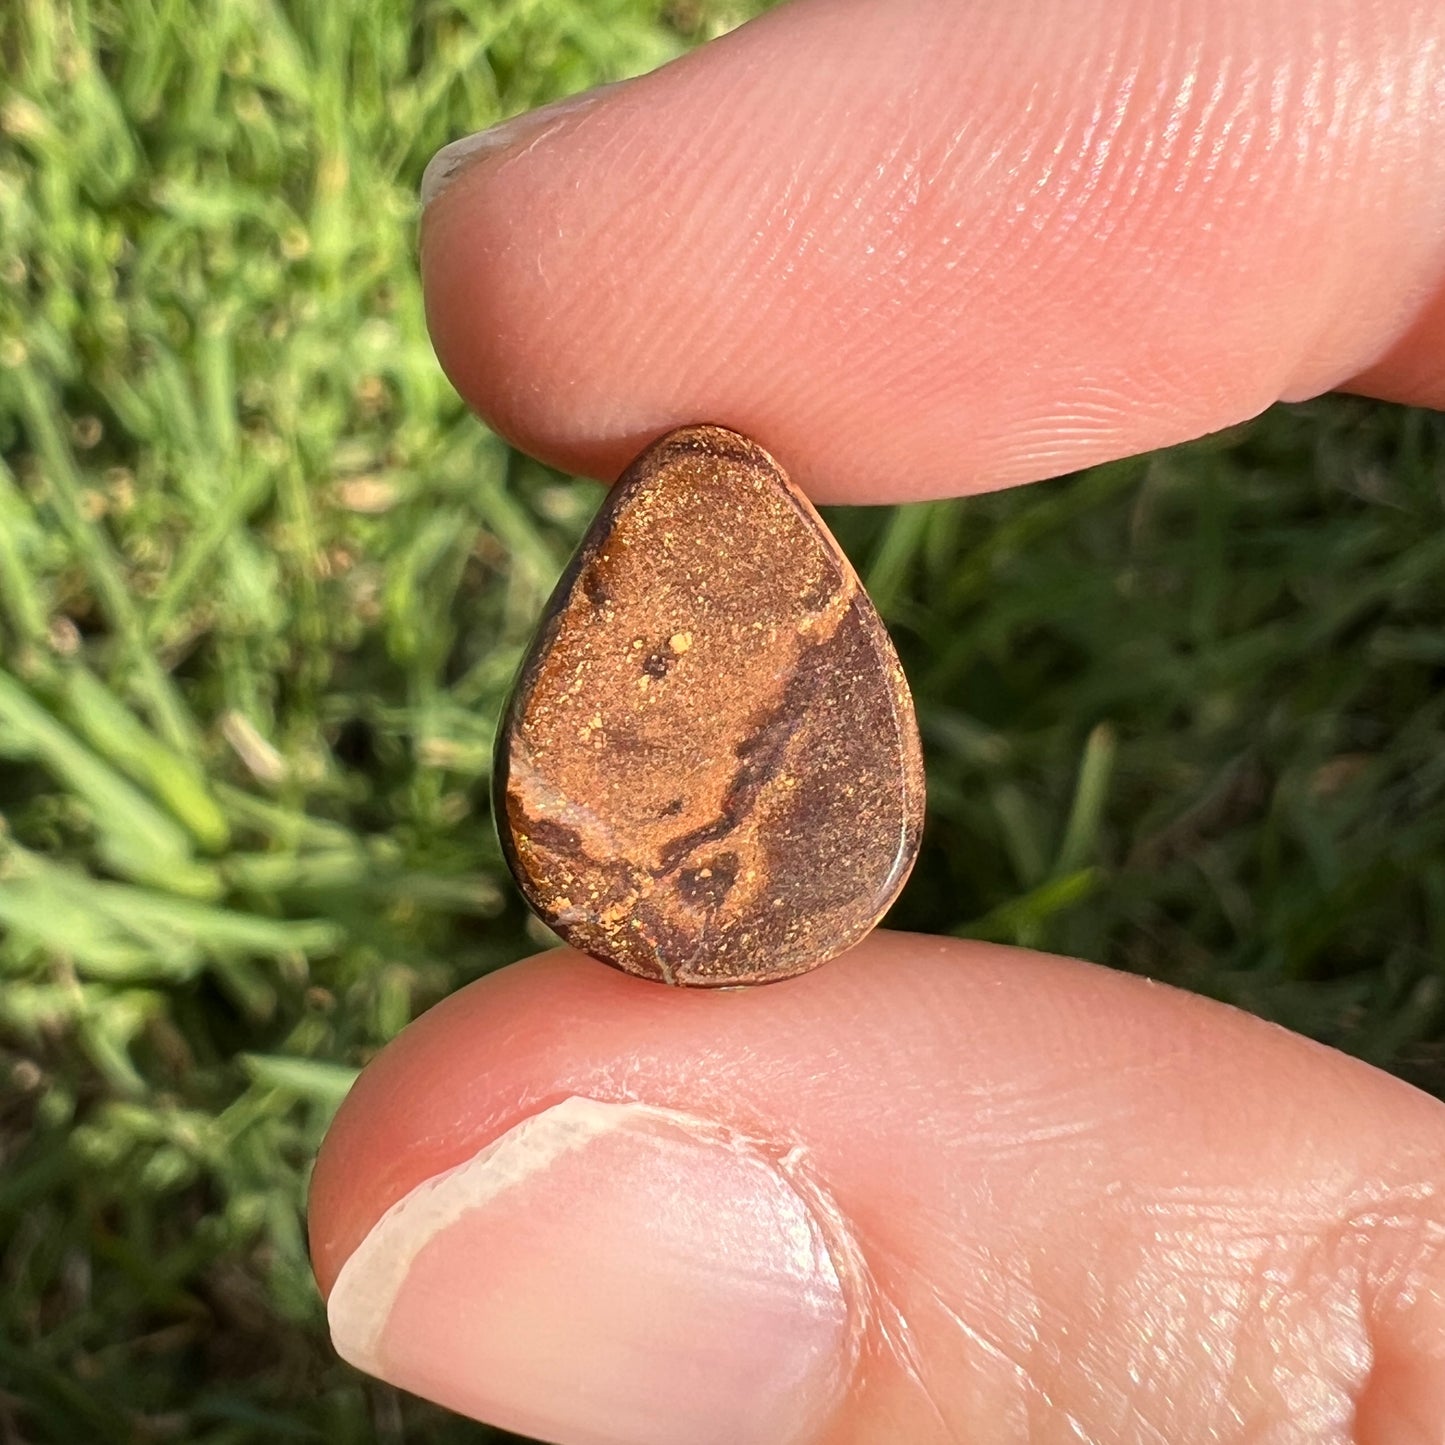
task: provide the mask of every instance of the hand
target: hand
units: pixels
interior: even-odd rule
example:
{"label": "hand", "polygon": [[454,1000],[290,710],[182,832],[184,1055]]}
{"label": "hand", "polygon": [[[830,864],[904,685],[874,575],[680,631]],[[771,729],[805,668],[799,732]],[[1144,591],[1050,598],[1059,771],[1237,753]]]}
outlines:
{"label": "hand", "polygon": [[[314,1255],[339,1348],[362,1367],[479,1418],[577,1445],[852,1445],[856,1442],[1346,1442],[1417,1445],[1445,1440],[1445,1108],[1382,1074],[1229,1009],[1118,973],[1001,948],[883,933],[802,980],[738,994],[682,994],[635,982],[563,950],[513,967],[455,995],[407,1030],[366,1072],[339,1115],[316,1168],[311,1217]],[[1189,437],[1331,386],[1445,406],[1445,13],[1431,0],[1183,0],[1174,6],[1095,0],[800,0],[652,76],[526,119],[467,157],[434,165],[422,256],[437,351],[462,392],[502,433],[551,462],[605,477],[669,425],[706,417],[758,435],[819,501],[886,501],[1010,485]]]}

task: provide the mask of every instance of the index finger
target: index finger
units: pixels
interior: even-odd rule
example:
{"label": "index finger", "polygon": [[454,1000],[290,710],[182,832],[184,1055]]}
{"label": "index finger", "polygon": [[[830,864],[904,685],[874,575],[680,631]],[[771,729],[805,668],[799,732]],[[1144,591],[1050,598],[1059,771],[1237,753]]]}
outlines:
{"label": "index finger", "polygon": [[899,501],[1003,487],[1186,439],[1245,419],[1272,403],[1343,386],[1414,403],[1445,405],[1445,10],[1431,0],[1180,0],[798,0],[659,71],[555,112],[540,111],[467,153],[434,162],[422,243],[429,316],[439,356],[463,395],[496,429],[527,450],[568,469],[611,478],[646,441],[676,423],[707,419],[758,436],[818,501]]}

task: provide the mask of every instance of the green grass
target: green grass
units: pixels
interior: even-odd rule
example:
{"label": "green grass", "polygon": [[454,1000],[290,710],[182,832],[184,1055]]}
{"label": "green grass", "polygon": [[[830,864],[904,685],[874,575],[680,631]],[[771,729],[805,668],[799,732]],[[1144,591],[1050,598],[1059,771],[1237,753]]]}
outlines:
{"label": "green grass", "polygon": [[[485,805],[490,733],[520,648],[597,495],[515,455],[464,414],[431,358],[414,270],[415,186],[427,157],[447,138],[555,95],[648,67],[757,6],[634,0],[289,0],[37,0],[0,9],[0,1421],[0,1439],[27,1441],[442,1441],[491,1437],[363,1380],[331,1358],[303,1253],[301,1207],[309,1159],[353,1072],[412,1016],[458,985],[542,944],[506,885]],[[931,826],[895,923],[1074,952],[1230,999],[1445,1092],[1445,421],[1426,414],[1340,399],[1281,411],[1223,438],[1005,496],[832,518],[894,628],[917,694],[929,760]]]}

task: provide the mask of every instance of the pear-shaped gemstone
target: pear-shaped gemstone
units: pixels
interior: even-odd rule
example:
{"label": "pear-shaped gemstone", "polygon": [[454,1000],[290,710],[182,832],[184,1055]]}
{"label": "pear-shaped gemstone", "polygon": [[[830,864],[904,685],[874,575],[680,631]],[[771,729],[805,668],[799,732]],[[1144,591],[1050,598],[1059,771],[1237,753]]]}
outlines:
{"label": "pear-shaped gemstone", "polygon": [[768,982],[804,972],[858,942],[892,903],[915,861],[925,792],[918,737],[908,686],[885,629],[852,568],[810,504],[761,446],[719,426],[691,426],[662,437],[636,460],[609,495],[555,591],[502,720],[494,774],[494,804],[504,851],[528,902],[572,946],[630,973],[672,984],[715,987]]}

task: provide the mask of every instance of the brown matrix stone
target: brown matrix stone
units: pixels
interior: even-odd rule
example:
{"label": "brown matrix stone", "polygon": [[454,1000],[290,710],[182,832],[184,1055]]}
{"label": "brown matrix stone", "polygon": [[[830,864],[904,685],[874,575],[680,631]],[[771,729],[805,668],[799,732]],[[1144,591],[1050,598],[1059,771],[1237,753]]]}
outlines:
{"label": "brown matrix stone", "polygon": [[851,567],[809,503],[762,447],[721,427],[693,426],[669,434],[643,452],[612,491],[559,584],[520,675],[499,734],[495,775],[496,812],[504,850],[527,900],[573,946],[633,974],[673,984],[711,987],[768,982],[806,971],[862,939],[894,900],[915,859],[923,811],[923,776],[911,695],[887,633]]}

